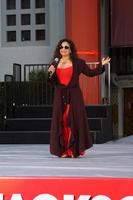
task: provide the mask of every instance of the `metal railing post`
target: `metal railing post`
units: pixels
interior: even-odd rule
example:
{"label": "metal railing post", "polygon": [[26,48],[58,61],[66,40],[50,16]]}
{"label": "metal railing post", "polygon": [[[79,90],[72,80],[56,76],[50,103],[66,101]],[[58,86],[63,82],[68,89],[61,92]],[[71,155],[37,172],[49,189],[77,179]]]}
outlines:
{"label": "metal railing post", "polygon": [[109,90],[111,90],[110,83],[110,64],[109,62],[107,69],[107,71],[108,75],[107,73],[108,79],[108,104],[110,104],[110,95],[111,91]]}

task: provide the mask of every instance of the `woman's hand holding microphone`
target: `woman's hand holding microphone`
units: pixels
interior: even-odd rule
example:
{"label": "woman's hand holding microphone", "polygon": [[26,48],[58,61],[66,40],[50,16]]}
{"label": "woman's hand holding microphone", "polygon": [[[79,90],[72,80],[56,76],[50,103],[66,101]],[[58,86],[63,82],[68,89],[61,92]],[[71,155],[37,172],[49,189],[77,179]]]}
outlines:
{"label": "woman's hand holding microphone", "polygon": [[48,69],[49,74],[49,78],[51,78],[55,71],[55,69],[54,65],[50,65],[50,67]]}

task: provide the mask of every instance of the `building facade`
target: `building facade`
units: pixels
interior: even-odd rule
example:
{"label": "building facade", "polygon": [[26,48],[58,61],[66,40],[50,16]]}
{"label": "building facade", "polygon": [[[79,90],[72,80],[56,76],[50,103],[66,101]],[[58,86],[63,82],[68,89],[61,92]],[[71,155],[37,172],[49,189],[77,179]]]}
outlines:
{"label": "building facade", "polygon": [[12,74],[12,69],[13,63],[18,63],[22,65],[27,64],[37,64],[48,63],[52,57],[53,49],[60,38],[64,37],[65,33],[65,1],[63,0],[5,0],[0,0],[0,60],[0,81],[4,81],[4,74]]}
{"label": "building facade", "polygon": [[[61,38],[66,37],[70,38],[76,43],[78,51],[80,57],[86,59],[86,62],[99,62],[102,57],[110,54],[110,50],[109,45],[110,37],[109,16],[110,18],[109,7],[109,1],[105,0],[83,0],[85,1],[77,0],[0,0],[0,75],[0,81],[3,81],[5,74],[13,74],[13,63],[19,63],[22,67],[22,81],[23,79],[23,66],[26,64],[45,64],[49,63],[53,54],[53,51],[57,43]],[[114,69],[110,72],[113,76],[111,86],[111,102],[113,109],[113,125],[115,138],[127,135],[127,131],[130,129],[130,134],[133,133],[132,123],[133,103],[133,97],[128,95],[132,93],[133,89],[132,77],[130,74],[130,81],[128,76],[115,77],[118,65],[121,70],[122,62],[117,64],[113,58],[110,66]],[[96,77],[92,79],[81,77],[81,87],[83,90],[84,99],[86,104],[102,104],[104,99],[108,98],[108,94],[107,73],[100,77]],[[126,120],[128,124],[125,124]],[[125,128],[127,125],[127,130]]]}

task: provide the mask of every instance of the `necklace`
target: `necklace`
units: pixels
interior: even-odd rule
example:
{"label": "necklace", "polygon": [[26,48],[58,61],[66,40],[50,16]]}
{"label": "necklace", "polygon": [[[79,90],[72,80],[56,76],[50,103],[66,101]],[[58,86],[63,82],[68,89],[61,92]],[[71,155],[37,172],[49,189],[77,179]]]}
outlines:
{"label": "necklace", "polygon": [[60,62],[60,64],[64,66],[65,65],[71,60],[68,59],[63,59],[65,60],[61,59]]}

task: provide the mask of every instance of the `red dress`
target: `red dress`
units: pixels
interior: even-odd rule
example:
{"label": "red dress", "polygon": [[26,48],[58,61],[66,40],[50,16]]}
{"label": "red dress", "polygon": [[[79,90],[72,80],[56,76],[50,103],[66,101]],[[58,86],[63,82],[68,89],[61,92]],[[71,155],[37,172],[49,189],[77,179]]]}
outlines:
{"label": "red dress", "polygon": [[[63,154],[64,156],[73,157],[73,153],[71,149],[70,150],[69,146],[71,135],[71,131],[70,127],[67,126],[68,115],[69,113],[70,108],[70,104],[67,104],[65,110],[63,114],[63,135],[65,147],[66,151]],[[64,68],[57,68],[56,73],[60,83],[66,86],[68,85],[71,79],[73,71],[73,67],[71,65],[70,67]]]}

